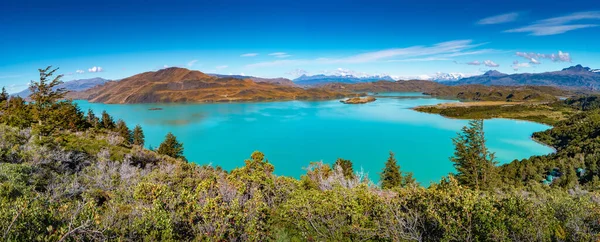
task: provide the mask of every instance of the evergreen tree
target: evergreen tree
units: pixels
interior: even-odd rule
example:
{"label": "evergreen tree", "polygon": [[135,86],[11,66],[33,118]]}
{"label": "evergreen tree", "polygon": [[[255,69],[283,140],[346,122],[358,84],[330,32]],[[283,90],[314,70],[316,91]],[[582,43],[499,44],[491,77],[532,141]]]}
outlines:
{"label": "evergreen tree", "polygon": [[2,111],[2,115],[0,115],[0,122],[7,125],[22,128],[27,128],[31,127],[31,126],[34,121],[32,115],[31,109],[31,105],[28,105],[26,101],[22,97],[16,96],[18,97],[13,97],[8,100],[6,104],[6,108]]}
{"label": "evergreen tree", "polygon": [[469,122],[468,126],[463,127],[462,132],[458,134],[458,137],[452,139],[455,146],[455,151],[454,155],[451,159],[457,171],[456,178],[460,184],[476,189],[487,189],[492,187],[497,181],[497,175],[495,171],[495,166],[497,163],[494,159],[494,154],[489,152],[485,145],[485,139],[483,127],[483,120],[474,120]]}
{"label": "evergreen tree", "polygon": [[6,90],[5,87],[2,87],[2,89],[0,93],[0,103],[8,100],[9,99],[9,95]]}
{"label": "evergreen tree", "polygon": [[136,125],[136,126],[133,131],[133,144],[141,146],[144,146],[145,141],[145,137],[142,129],[140,125]]}
{"label": "evergreen tree", "polygon": [[33,106],[33,117],[38,123],[36,127],[35,127],[41,136],[47,136],[52,132],[55,126],[49,123],[49,120],[53,107],[59,99],[63,99],[67,91],[63,88],[57,88],[57,86],[63,83],[61,79],[64,75],[59,75],[52,79],[52,77],[58,68],[51,70],[51,66],[49,66],[45,69],[39,69],[40,77],[39,83],[32,80],[29,88],[31,92],[30,98],[31,98]]}
{"label": "evergreen tree", "polygon": [[[381,174],[380,173],[380,178],[382,185],[381,185],[383,189],[390,189],[390,188],[402,186],[403,180],[402,174],[400,170],[400,166],[397,163],[394,153],[390,151],[390,155]],[[412,174],[411,177],[412,179]]]}
{"label": "evergreen tree", "polygon": [[105,111],[103,111],[102,114],[101,124],[102,128],[108,129],[109,130],[113,130],[115,127],[115,123],[112,117]]}
{"label": "evergreen tree", "polygon": [[127,127],[126,123],[121,119],[119,119],[116,125],[116,131],[118,132],[120,136],[124,138],[126,142],[131,143],[133,143],[133,139],[131,130]]}
{"label": "evergreen tree", "polygon": [[340,158],[338,158],[334,164],[334,168],[338,166],[340,166],[344,175],[344,177],[349,178],[355,177],[354,176],[353,165],[351,161]]}
{"label": "evergreen tree", "polygon": [[180,158],[185,159],[183,155],[184,148],[182,143],[178,142],[176,138],[173,134],[169,132],[166,136],[165,139],[160,145],[157,150],[158,153],[161,154],[169,156],[175,158]]}
{"label": "evergreen tree", "polygon": [[96,128],[100,128],[100,122],[99,118],[95,115],[92,109],[89,109],[86,117],[86,121],[90,124],[91,127]]}

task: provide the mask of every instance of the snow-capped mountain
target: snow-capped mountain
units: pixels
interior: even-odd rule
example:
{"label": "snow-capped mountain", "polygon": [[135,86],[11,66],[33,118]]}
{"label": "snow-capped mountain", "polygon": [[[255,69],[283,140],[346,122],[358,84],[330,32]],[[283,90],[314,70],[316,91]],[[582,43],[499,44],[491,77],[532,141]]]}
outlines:
{"label": "snow-capped mountain", "polygon": [[295,84],[302,86],[317,86],[326,84],[331,83],[343,83],[350,84],[355,83],[374,82],[383,80],[388,81],[395,81],[392,77],[388,76],[372,75],[371,76],[367,75],[358,76],[342,73],[339,75],[328,75],[322,74],[309,76],[307,75],[303,75],[293,80]]}
{"label": "snow-capped mountain", "polygon": [[457,81],[468,76],[462,73],[447,73],[437,72],[434,76],[430,77],[429,81],[430,80],[438,82],[444,82]]}

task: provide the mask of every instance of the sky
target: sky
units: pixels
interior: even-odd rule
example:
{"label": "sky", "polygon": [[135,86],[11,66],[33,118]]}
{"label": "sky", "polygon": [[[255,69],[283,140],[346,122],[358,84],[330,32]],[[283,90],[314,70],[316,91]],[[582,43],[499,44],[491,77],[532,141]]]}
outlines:
{"label": "sky", "polygon": [[65,81],[97,77],[120,79],[140,73],[170,67],[182,67],[209,73],[295,78],[303,74],[311,75],[318,74],[388,75],[402,79],[434,77],[440,73],[461,73],[465,75],[477,75],[491,69],[506,73],[537,72],[553,71],[577,64],[596,69],[600,68],[600,5],[597,1],[530,1],[526,0],[484,1],[383,0],[255,1],[244,0],[230,1],[157,1],[153,0],[135,1],[51,1],[1,0],[0,5],[0,84],[13,93],[25,89],[30,81],[39,77],[37,69],[51,65],[60,69]]}

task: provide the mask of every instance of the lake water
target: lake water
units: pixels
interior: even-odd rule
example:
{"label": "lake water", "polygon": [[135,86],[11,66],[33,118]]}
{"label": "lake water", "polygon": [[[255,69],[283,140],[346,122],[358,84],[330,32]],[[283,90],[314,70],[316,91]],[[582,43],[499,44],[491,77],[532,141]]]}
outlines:
{"label": "lake water", "polygon": [[[124,119],[132,129],[136,124],[142,125],[146,138],[146,146],[158,147],[168,132],[172,132],[184,145],[184,153],[188,160],[200,164],[218,165],[228,170],[244,165],[244,161],[255,149],[263,152],[268,160],[275,165],[275,174],[298,177],[306,172],[302,169],[312,161],[334,162],[338,157],[351,160],[356,170],[363,169],[376,183],[390,151],[394,152],[402,170],[413,172],[415,179],[425,186],[455,170],[448,158],[453,155],[453,145],[451,140],[468,121],[444,118],[438,115],[415,112],[410,107],[457,101],[433,99],[425,96],[402,93],[385,93],[374,102],[360,105],[341,104],[339,100],[323,101],[293,101],[249,103],[191,104],[105,104],[76,101],[84,112],[91,108],[98,116],[104,109],[117,119]],[[503,163],[532,156],[551,153],[552,149],[534,142],[530,137],[532,133],[550,128],[549,126],[531,122],[502,119],[492,119],[484,122],[488,148],[496,154],[497,159]],[[163,108],[150,112],[149,108]]]}

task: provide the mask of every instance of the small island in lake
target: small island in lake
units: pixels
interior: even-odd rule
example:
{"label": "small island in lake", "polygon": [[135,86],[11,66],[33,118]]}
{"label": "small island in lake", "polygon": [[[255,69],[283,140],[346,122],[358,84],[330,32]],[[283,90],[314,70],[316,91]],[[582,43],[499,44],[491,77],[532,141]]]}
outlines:
{"label": "small island in lake", "polygon": [[153,111],[157,111],[162,110],[164,109],[156,107],[154,108],[150,108],[147,110]]}
{"label": "small island in lake", "polygon": [[367,97],[355,97],[344,100],[339,101],[346,104],[363,104],[375,101],[377,100],[376,98],[369,96]]}

